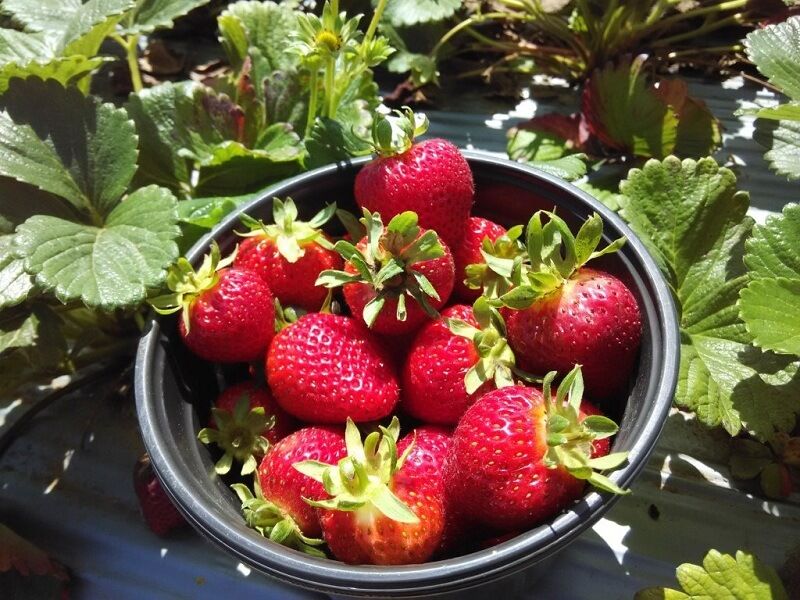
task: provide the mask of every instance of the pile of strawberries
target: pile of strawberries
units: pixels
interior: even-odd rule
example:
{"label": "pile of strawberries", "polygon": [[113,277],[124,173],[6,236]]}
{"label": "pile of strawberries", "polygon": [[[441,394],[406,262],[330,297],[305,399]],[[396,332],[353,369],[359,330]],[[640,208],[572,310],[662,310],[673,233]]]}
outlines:
{"label": "pile of strawberries", "polygon": [[[600,402],[625,398],[638,351],[642,323],[636,299],[622,281],[610,274],[585,267],[586,262],[622,246],[621,239],[598,251],[603,221],[594,214],[575,236],[555,213],[538,211],[527,225],[509,228],[470,214],[475,194],[470,166],[455,146],[438,138],[414,144],[427,122],[408,111],[376,119],[373,135],[377,157],[357,174],[354,193],[360,219],[329,206],[305,223],[291,199],[273,200],[274,223],[243,217],[250,230],[233,254],[223,259],[215,245],[196,272],[184,258],[173,267],[167,281],[173,293],[153,301],[160,312],[181,312],[180,335],[190,350],[208,362],[250,362],[252,379],[227,388],[215,403],[211,423],[198,434],[201,441],[218,446],[217,473],[255,474],[253,485],[233,484],[248,524],[270,540],[307,552],[355,564],[412,564],[484,547],[548,520],[582,495],[586,481],[603,490],[624,493],[603,473],[624,463],[625,453],[609,454],[610,438],[619,428],[581,396]],[[336,242],[320,228],[337,213],[349,232]]]}

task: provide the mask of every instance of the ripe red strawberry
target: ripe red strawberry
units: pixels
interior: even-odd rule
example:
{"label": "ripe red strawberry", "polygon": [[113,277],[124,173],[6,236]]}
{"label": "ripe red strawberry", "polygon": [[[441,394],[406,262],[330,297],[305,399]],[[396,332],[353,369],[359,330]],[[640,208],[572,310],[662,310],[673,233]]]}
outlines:
{"label": "ripe red strawberry", "polygon": [[395,417],[389,427],[370,434],[362,445],[360,433],[352,421],[348,421],[346,433],[348,457],[334,466],[308,461],[296,464],[295,468],[316,480],[324,483],[329,499],[308,502],[317,508],[324,538],[336,558],[348,564],[370,564],[389,565],[422,563],[430,557],[439,545],[444,525],[444,492],[441,464],[450,442],[448,434],[434,428],[421,428],[398,444],[399,422]]}
{"label": "ripe red strawberry", "polygon": [[423,230],[417,226],[417,216],[409,211],[394,217],[385,228],[379,214],[366,211],[362,220],[367,230],[367,235],[355,246],[344,240],[337,242],[336,248],[345,259],[345,271],[324,271],[316,283],[331,288],[343,285],[345,301],[353,314],[361,316],[370,328],[379,333],[390,335],[403,335],[417,330],[428,318],[437,316],[436,310],[446,304],[454,285],[454,264],[450,251],[439,239],[435,232]]}
{"label": "ripe red strawberry", "polygon": [[266,387],[257,385],[255,381],[248,381],[229,387],[218,397],[212,410],[212,417],[209,426],[198,433],[198,438],[205,444],[216,444],[224,453],[215,466],[217,474],[227,474],[234,460],[242,465],[241,474],[245,475],[253,472],[257,465],[257,460],[267,453],[270,443],[274,443],[290,433],[294,426],[294,419],[280,408],[274,400]]}
{"label": "ripe red strawberry", "polygon": [[513,384],[514,356],[505,338],[505,330],[501,317],[484,299],[479,299],[474,308],[464,305],[454,305],[447,309],[438,320],[428,323],[420,332],[412,344],[403,369],[403,408],[410,415],[425,422],[445,424],[456,424],[466,409],[485,393],[495,388]]}
{"label": "ripe red strawberry", "polygon": [[[634,367],[641,337],[641,317],[636,299],[624,283],[612,275],[582,266],[589,260],[620,248],[624,242],[624,237],[599,251],[594,251],[602,235],[602,222],[596,214],[586,221],[575,238],[564,221],[549,212],[550,222],[541,227],[541,213],[536,213],[528,226],[529,253],[532,262],[525,283],[500,298],[506,305],[517,310],[506,312],[507,336],[522,369],[536,373],[552,370],[566,372],[576,364],[582,365],[588,393],[593,398],[608,398],[624,392]],[[542,242],[556,234],[560,235],[567,259],[561,258],[562,246]]]}
{"label": "ripe red strawberry", "polygon": [[267,378],[275,399],[284,410],[302,420],[317,423],[344,423],[348,417],[360,422],[383,418],[392,412],[399,398],[399,386],[392,358],[363,324],[350,317],[323,313],[308,313],[280,331],[271,344],[266,361]]}
{"label": "ripe red strawberry", "polygon": [[242,502],[242,509],[249,526],[276,542],[316,556],[325,556],[317,547],[323,543],[319,521],[315,509],[305,502],[303,498],[324,499],[327,495],[322,485],[293,468],[294,464],[300,461],[337,462],[346,456],[345,442],[340,428],[312,426],[298,430],[279,441],[263,459],[258,468],[254,495],[245,485],[236,484],[232,486]]}
{"label": "ripe red strawberry", "polygon": [[413,144],[414,135],[420,135],[427,130],[427,118],[418,118],[407,108],[396,117],[376,117],[373,131],[374,145],[378,157],[364,166],[356,176],[354,193],[356,201],[361,208],[380,213],[388,220],[407,210],[418,213],[420,226],[436,231],[450,248],[456,248],[461,241],[474,198],[474,183],[469,165],[457,147],[448,141],[436,138]]}
{"label": "ripe red strawberry", "polygon": [[203,359],[214,362],[243,362],[257,360],[263,356],[274,334],[275,314],[272,294],[266,283],[253,271],[226,268],[235,259],[232,255],[221,261],[219,247],[213,242],[210,254],[206,256],[197,273],[185,258],[181,258],[170,268],[167,278],[167,284],[174,293],[153,299],[151,303],[156,311],[163,315],[182,311],[179,329],[184,342],[191,351]]}
{"label": "ripe red strawberry", "polygon": [[473,216],[468,219],[461,244],[454,248],[453,254],[456,271],[456,281],[455,294],[463,301],[473,303],[481,294],[481,286],[474,288],[466,286],[465,281],[468,277],[466,269],[469,265],[485,265],[486,261],[481,252],[486,238],[491,244],[507,233],[505,228],[489,220],[479,217]]}
{"label": "ripe red strawberry", "polygon": [[168,497],[162,487],[154,472],[148,455],[144,454],[136,463],[134,467],[133,478],[134,487],[145,522],[151,531],[160,536],[164,536],[178,528],[185,527],[187,523]]}
{"label": "ripe red strawberry", "polygon": [[581,410],[581,393],[584,387],[577,366],[564,379],[555,398],[551,398],[550,385],[556,373],[552,372],[545,378],[544,390],[519,386],[506,387],[486,394],[467,410],[453,434],[453,448],[445,467],[445,482],[450,499],[476,522],[503,532],[528,529],[557,514],[583,493],[585,480],[606,491],[625,493],[610,480],[596,471],[617,468],[626,458],[626,452],[607,455],[608,443],[604,439],[616,433],[617,427],[611,420],[598,414],[587,416],[588,411]]}
{"label": "ripe red strawberry", "polygon": [[275,197],[273,201],[273,212],[274,224],[268,225],[242,214],[242,222],[252,230],[240,245],[234,264],[235,268],[248,268],[254,270],[266,281],[275,297],[285,306],[294,306],[310,311],[318,310],[325,300],[326,289],[314,285],[319,273],[325,270],[342,268],[342,260],[326,236],[319,228],[333,216],[336,208],[335,204],[329,205],[307,222],[297,221],[298,211],[291,197],[284,202]]}

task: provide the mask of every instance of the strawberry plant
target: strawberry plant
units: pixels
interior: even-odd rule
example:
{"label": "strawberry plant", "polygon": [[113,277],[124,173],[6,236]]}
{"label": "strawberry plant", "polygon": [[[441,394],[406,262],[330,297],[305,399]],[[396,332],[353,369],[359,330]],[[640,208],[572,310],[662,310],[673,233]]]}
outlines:
{"label": "strawberry plant", "polygon": [[[176,309],[179,298],[191,299],[217,285],[231,287],[211,266],[198,278],[186,268],[169,274],[167,268],[203,232],[265,184],[314,166],[370,150],[356,135],[367,133],[378,97],[371,70],[392,52],[385,38],[376,34],[376,19],[362,33],[359,20],[338,12],[338,2],[328,3],[320,18],[274,2],[236,2],[219,15],[221,43],[231,67],[208,86],[190,81],[167,83],[143,90],[137,58],[139,37],[170,27],[174,20],[206,2],[202,0],[99,0],[62,2],[11,0],[2,4],[2,12],[17,29],[0,28],[0,131],[5,143],[0,167],[0,394],[7,394],[22,384],[76,371],[103,358],[131,355],[142,319],[144,300],[158,295],[169,281],[176,296],[162,299],[165,308]],[[112,58],[103,54],[107,38],[124,48],[135,90],[121,109],[90,93],[92,73]],[[188,327],[187,337],[203,337],[200,328]],[[264,346],[271,336],[265,330],[255,346]],[[271,302],[260,302],[263,315],[272,310]],[[329,258],[329,269],[341,266],[338,257]],[[320,305],[324,292],[308,302]]]}
{"label": "strawberry plant", "polygon": [[696,3],[638,0],[631,2],[584,0],[500,0],[493,2],[466,2],[464,18],[446,20],[445,11],[441,12],[432,42],[420,44],[416,38],[425,39],[432,29],[408,28],[402,20],[392,20],[385,32],[399,50],[388,66],[395,72],[409,72],[413,89],[438,80],[439,71],[458,66],[457,77],[481,77],[488,81],[517,76],[521,79],[534,73],[561,77],[572,83],[583,81],[596,69],[629,53],[648,53],[659,65],[688,64],[703,67],[730,63],[740,49],[740,27],[755,24],[760,16],[778,14],[778,9],[745,0],[718,0]]}
{"label": "strawberry plant", "polygon": [[713,153],[721,142],[720,124],[703,102],[689,95],[686,81],[673,78],[661,78],[650,84],[644,70],[645,56],[633,58],[624,57],[615,64],[610,63],[592,72],[583,87],[580,112],[572,115],[550,114],[535,117],[510,130],[507,151],[511,159],[525,162],[568,180],[578,179],[587,173],[585,159],[611,161],[639,161],[649,158],[663,158],[673,153],[681,157],[699,158]]}

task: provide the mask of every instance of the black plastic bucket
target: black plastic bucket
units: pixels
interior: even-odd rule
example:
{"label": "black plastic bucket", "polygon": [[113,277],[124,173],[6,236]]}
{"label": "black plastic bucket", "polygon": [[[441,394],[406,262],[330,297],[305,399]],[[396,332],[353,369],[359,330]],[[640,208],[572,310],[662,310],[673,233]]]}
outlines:
{"label": "black plastic bucket", "polygon": [[[139,346],[135,382],[138,416],[145,444],[160,480],[180,510],[200,532],[253,568],[286,582],[340,597],[428,597],[447,593],[463,599],[490,582],[493,596],[500,592],[499,580],[513,589],[529,584],[542,571],[542,561],[552,557],[593,524],[612,506],[617,497],[587,490],[586,496],[557,518],[500,545],[461,557],[418,565],[393,567],[351,566],[332,560],[316,559],[268,541],[246,526],[235,495],[215,473],[209,451],[196,440],[197,431],[207,422],[210,404],[219,392],[219,370],[186,352],[179,340],[174,317],[149,319]],[[556,207],[560,216],[575,226],[595,211],[603,217],[606,242],[624,235],[629,242],[616,254],[601,258],[602,266],[628,281],[642,309],[643,332],[639,363],[627,399],[603,408],[621,423],[612,450],[629,452],[629,462],[610,477],[620,486],[628,487],[644,466],[657,441],[668,412],[676,384],[679,350],[679,329],[671,293],[649,253],[619,217],[587,194],[555,177],[520,164],[474,152],[465,152],[475,178],[477,195],[475,213],[508,225],[526,222],[536,209]],[[271,219],[271,198],[290,196],[297,202],[303,217],[309,217],[325,203],[335,201],[343,208],[354,208],[352,193],[354,177],[367,158],[350,163],[327,166],[284,181],[228,217],[189,251],[187,258],[197,265],[214,238],[228,252],[237,244],[238,212]]]}

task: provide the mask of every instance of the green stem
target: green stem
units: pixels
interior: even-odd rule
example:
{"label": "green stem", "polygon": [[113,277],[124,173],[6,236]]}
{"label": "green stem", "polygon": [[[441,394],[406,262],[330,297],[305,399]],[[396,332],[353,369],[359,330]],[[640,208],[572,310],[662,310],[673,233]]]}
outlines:
{"label": "green stem", "polygon": [[362,43],[362,48],[366,47],[371,41],[376,31],[383,13],[389,0],[380,0],[373,14],[373,16]]}
{"label": "green stem", "polygon": [[318,69],[315,64],[310,71],[310,93],[307,119],[304,137],[309,135],[316,117],[319,92],[318,89]]}
{"label": "green stem", "polygon": [[475,15],[466,19],[455,26],[448,31],[441,37],[432,50],[430,54],[435,57],[444,45],[451,39],[463,30],[477,24],[495,20],[505,20],[534,21],[535,18],[526,14],[495,12],[491,13],[486,13],[479,15]]}
{"label": "green stem", "polygon": [[[705,15],[714,14],[726,11],[739,9],[747,5],[748,0],[729,0],[729,1],[698,8],[684,12],[680,12],[674,15],[658,20],[639,32],[641,37],[652,30],[658,29],[663,31],[675,24],[687,19],[690,19]],[[695,30],[692,34],[698,34]]]}
{"label": "green stem", "polygon": [[330,56],[326,59],[325,72],[325,89],[327,105],[327,116],[332,119],[335,118],[336,109],[335,88],[335,64],[336,60],[334,56]]}
{"label": "green stem", "polygon": [[671,59],[683,56],[690,56],[703,53],[720,54],[726,54],[743,51],[745,47],[741,44],[734,44],[730,45],[701,47],[677,51],[671,51],[666,55]]}
{"label": "green stem", "polygon": [[666,46],[685,39],[698,37],[729,25],[742,24],[742,13],[737,13],[727,18],[711,22],[697,29],[668,37],[659,39],[651,43],[652,48]]}
{"label": "green stem", "polygon": [[127,39],[117,34],[109,36],[120,45],[125,51],[130,73],[132,85],[134,93],[141,91],[143,88],[142,80],[138,62],[138,44],[139,36],[135,34],[128,37]]}

